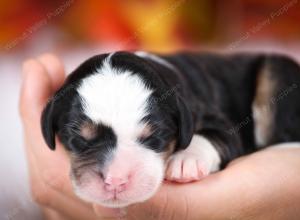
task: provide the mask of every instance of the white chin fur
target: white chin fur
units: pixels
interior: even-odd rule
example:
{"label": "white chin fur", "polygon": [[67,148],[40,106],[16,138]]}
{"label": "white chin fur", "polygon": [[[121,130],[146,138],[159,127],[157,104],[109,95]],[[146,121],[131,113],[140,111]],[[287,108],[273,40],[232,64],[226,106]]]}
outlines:
{"label": "white chin fur", "polygon": [[[101,178],[87,169],[82,175],[81,180],[76,180],[72,174],[71,174],[73,186],[76,194],[78,196],[85,201],[98,204],[107,207],[124,207],[134,203],[144,202],[155,194],[162,182],[164,177],[164,162],[161,155],[156,153],[153,151],[145,148],[139,147],[139,149],[134,150],[125,156],[120,152],[116,152],[124,159],[118,159],[118,166],[122,172],[128,169],[132,170],[134,174],[133,174],[127,189],[119,194],[118,193],[117,200],[112,200],[112,195],[104,190],[104,184]],[[113,163],[107,166],[113,166]]]}

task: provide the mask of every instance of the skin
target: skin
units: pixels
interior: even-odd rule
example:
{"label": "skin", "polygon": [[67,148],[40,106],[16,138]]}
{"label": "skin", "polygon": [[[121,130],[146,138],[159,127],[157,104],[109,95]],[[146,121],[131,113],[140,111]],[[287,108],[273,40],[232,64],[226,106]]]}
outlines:
{"label": "skin", "polygon": [[28,161],[30,181],[33,199],[40,205],[46,219],[85,220],[107,219],[150,220],[165,220],[204,219],[208,220],[217,219],[242,220],[254,219],[258,220],[273,219],[297,219],[300,214],[300,148],[270,148],[245,157],[240,158],[234,161],[223,171],[213,174],[198,182],[186,184],[177,184],[165,182],[153,198],[144,203],[130,206],[126,210],[104,208],[96,205],[83,202],[74,195],[69,178],[69,158],[62,145],[57,141],[56,151],[51,151],[46,145],[41,134],[40,123],[40,118],[42,110],[49,97],[61,86],[65,78],[63,65],[59,59],[51,54],[45,54],[33,59],[28,60],[23,64],[22,85],[20,97],[20,112],[23,124],[26,152]]}

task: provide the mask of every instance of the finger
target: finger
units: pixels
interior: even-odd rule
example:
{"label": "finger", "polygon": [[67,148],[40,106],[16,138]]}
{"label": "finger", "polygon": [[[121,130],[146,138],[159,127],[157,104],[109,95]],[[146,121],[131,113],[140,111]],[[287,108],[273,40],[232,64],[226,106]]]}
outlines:
{"label": "finger", "polygon": [[97,217],[90,206],[89,205],[84,203],[79,200],[74,200],[67,197],[64,194],[54,191],[53,192],[51,188],[49,190],[50,199],[49,197],[49,207],[54,208],[52,209],[56,210],[61,213],[64,213],[65,218],[63,219],[81,220],[83,219],[88,220],[92,220],[103,219]]}
{"label": "finger", "polygon": [[[69,172],[69,161],[67,156],[60,144],[57,144],[57,148],[55,152],[50,151],[43,140],[40,127],[40,119],[41,113],[48,99],[53,93],[63,82],[64,78],[63,67],[59,60],[55,57],[48,54],[39,57],[38,60],[31,59],[25,62],[23,66],[22,86],[20,104],[21,115],[25,126],[25,131],[26,149],[31,156],[28,155],[30,170],[37,169],[32,175],[37,179],[32,182],[41,182],[46,185],[42,187],[52,192],[46,193],[49,195],[61,194],[68,195],[69,199],[80,202],[73,193],[68,174]],[[93,213],[92,209],[89,205],[90,212]],[[34,160],[35,162],[35,166],[31,165]]]}
{"label": "finger", "polygon": [[[20,108],[24,124],[25,132],[26,149],[30,151],[38,162],[37,164],[40,170],[40,174],[46,183],[58,189],[58,190],[71,188],[68,177],[69,167],[69,161],[65,151],[60,144],[57,144],[57,148],[55,152],[49,150],[45,143],[41,132],[40,123],[40,119],[41,113],[49,97],[53,93],[52,84],[52,80],[46,69],[42,63],[34,59],[30,59],[23,64],[23,82],[20,101]],[[48,58],[48,65],[52,64],[58,66],[60,65],[55,63],[54,58],[49,58],[48,55],[41,57],[41,61],[46,62]],[[61,82],[62,78],[58,76],[58,79],[54,79],[56,85]],[[54,67],[53,69],[50,71],[54,71]]]}
{"label": "finger", "polygon": [[[164,183],[160,188],[158,192],[149,200],[143,203],[139,203],[132,205],[128,208],[127,219],[130,220],[142,219],[147,220],[151,220],[158,219],[156,220],[171,219],[177,220],[186,219],[195,219],[190,217],[189,212],[190,208],[194,209],[193,202],[193,194],[190,195],[186,190],[193,186],[189,184],[180,184]],[[190,185],[190,187],[186,187],[186,185]]]}
{"label": "finger", "polygon": [[58,90],[62,85],[65,79],[64,65],[58,57],[52,54],[48,53],[38,56],[37,59],[45,68],[51,79],[52,87],[54,91]]}
{"label": "finger", "polygon": [[21,116],[25,124],[30,123],[39,125],[40,116],[43,108],[49,97],[53,91],[52,90],[51,80],[44,67],[41,63],[33,59],[31,59],[24,62],[23,66],[22,75],[22,81],[20,99],[20,110]]}
{"label": "finger", "polygon": [[78,199],[73,199],[69,197],[63,192],[55,190],[46,183],[40,176],[41,171],[38,168],[38,163],[36,160],[37,158],[30,151],[26,151],[27,155],[29,159],[30,173],[30,178],[32,190],[33,199],[38,203],[44,207],[48,207],[60,212],[64,213],[69,218],[65,218],[67,219],[79,220],[80,219],[93,219],[93,220],[97,219],[95,214],[92,209],[90,205]]}
{"label": "finger", "polygon": [[218,182],[220,179],[220,175],[214,174],[200,181],[186,184],[178,184],[169,182],[165,182],[160,188],[158,192],[149,200],[144,203],[141,203],[130,206],[128,209],[127,219],[130,220],[140,219],[151,220],[155,219],[159,220],[166,219],[172,219],[176,220],[187,219],[200,219],[200,216],[206,216],[202,219],[213,219],[208,215],[214,212],[214,208],[218,207],[218,198],[219,193],[217,188],[222,188]]}
{"label": "finger", "polygon": [[[44,142],[40,126],[40,119],[41,113],[49,97],[53,93],[51,82],[51,78],[42,64],[36,60],[30,59],[23,64],[23,80],[20,101],[20,108],[25,130],[26,148],[31,151],[39,162],[38,164],[43,174],[53,173],[57,175],[56,179],[59,184],[63,179],[67,178],[69,164],[66,156],[62,149],[58,149],[55,153],[50,151]],[[60,170],[66,172],[56,172]],[[61,173],[61,176],[56,174]],[[55,175],[48,175],[53,177]]]}
{"label": "finger", "polygon": [[[68,196],[73,198],[77,198],[74,194],[71,183],[69,175],[70,169],[70,159],[63,147],[58,142],[56,151],[51,151],[46,145],[43,140],[40,134],[31,136],[32,133],[34,133],[33,131],[25,132],[25,136],[26,150],[29,163],[31,165],[34,160],[35,165],[30,166],[30,170],[31,169],[35,169],[39,170],[35,174],[49,187],[56,191],[63,193]],[[35,132],[41,132],[40,130]],[[33,155],[30,158],[29,155]]]}
{"label": "finger", "polygon": [[[27,139],[33,139],[28,137],[30,136],[25,134],[25,140],[26,146],[25,150],[27,155],[30,174],[31,180],[32,178],[31,185],[38,191],[43,191],[44,188],[51,190],[51,193],[55,191],[57,193],[62,194],[72,200],[76,201],[80,201],[74,193],[72,185],[69,177],[70,163],[69,158],[66,154],[62,147],[57,147],[56,151],[50,151],[44,143],[39,143],[44,140],[40,140],[37,137],[32,143]],[[41,188],[35,187],[35,183],[39,183],[38,186],[45,185]],[[93,212],[90,206],[91,212]]]}
{"label": "finger", "polygon": [[106,219],[110,219],[121,218],[126,216],[126,209],[124,208],[115,208],[117,209],[111,208],[107,208],[94,204],[93,207],[95,214],[99,217]]}

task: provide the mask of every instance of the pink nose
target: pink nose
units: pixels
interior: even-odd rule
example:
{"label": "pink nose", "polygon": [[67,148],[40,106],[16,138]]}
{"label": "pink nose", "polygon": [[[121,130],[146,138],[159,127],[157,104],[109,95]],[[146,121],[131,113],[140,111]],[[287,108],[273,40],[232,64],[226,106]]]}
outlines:
{"label": "pink nose", "polygon": [[128,178],[111,177],[109,176],[110,177],[106,177],[104,181],[105,184],[104,189],[108,191],[112,191],[121,192],[126,190],[128,182]]}

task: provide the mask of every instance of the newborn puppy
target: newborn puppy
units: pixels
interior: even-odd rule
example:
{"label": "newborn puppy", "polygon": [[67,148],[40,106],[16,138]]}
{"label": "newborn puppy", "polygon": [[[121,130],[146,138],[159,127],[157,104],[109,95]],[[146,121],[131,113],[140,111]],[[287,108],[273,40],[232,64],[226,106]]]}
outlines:
{"label": "newborn puppy", "polygon": [[225,167],[227,163],[235,158],[252,152],[262,147],[281,142],[300,141],[300,92],[298,88],[300,84],[300,67],[293,61],[280,55],[251,55],[247,54],[225,55],[198,53],[179,53],[171,55],[158,55],[142,52],[118,52],[114,53],[98,55],[87,60],[71,73],[62,87],[47,104],[42,115],[41,124],[44,137],[48,146],[54,151],[56,134],[71,156],[71,169],[70,174],[75,192],[82,199],[109,207],[122,207],[149,199],[157,190],[164,179],[183,183],[200,180],[209,174]]}

